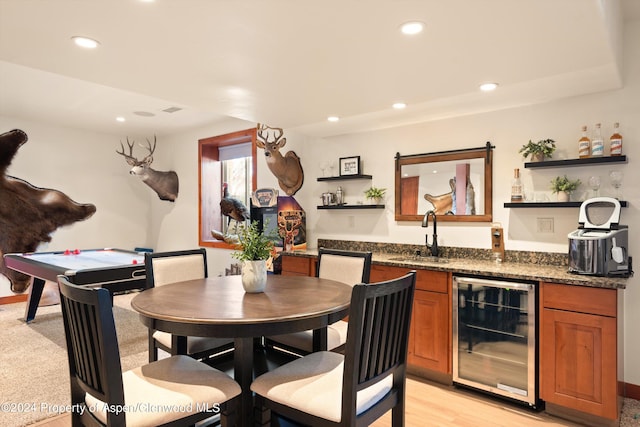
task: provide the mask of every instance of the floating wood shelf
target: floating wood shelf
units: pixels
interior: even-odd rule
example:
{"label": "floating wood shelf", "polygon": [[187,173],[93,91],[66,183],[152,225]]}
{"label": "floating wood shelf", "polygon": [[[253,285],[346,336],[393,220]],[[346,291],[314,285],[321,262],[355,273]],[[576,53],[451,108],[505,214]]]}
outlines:
{"label": "floating wood shelf", "polygon": [[[583,202],[579,201],[572,201],[568,202],[519,202],[511,203],[513,202],[504,203],[504,208],[571,208],[580,207]],[[620,201],[621,207],[627,207],[627,201]]]}
{"label": "floating wood shelf", "polygon": [[525,168],[552,168],[557,167],[580,166],[597,164],[620,163],[627,163],[627,158],[626,154],[621,156],[614,156],[598,157],[584,158],[560,160],[552,160],[537,162],[526,162],[524,165]]}
{"label": "floating wood shelf", "polygon": [[359,174],[361,175],[347,175],[343,176],[327,177],[321,177],[317,178],[317,181],[336,181],[347,180],[362,179],[366,179],[370,180],[372,179],[372,175],[365,175]]}
{"label": "floating wood shelf", "polygon": [[360,205],[354,204],[349,205],[345,204],[346,205],[341,205],[317,206],[318,209],[333,210],[356,209],[385,209],[385,204],[368,205],[364,204]]}

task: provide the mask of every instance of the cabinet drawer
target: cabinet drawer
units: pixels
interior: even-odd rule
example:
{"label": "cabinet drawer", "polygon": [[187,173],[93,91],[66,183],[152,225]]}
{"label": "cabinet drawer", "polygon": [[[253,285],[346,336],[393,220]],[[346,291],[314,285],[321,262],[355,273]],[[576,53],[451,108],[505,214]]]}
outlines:
{"label": "cabinet drawer", "polygon": [[282,263],[282,275],[295,275],[312,276],[316,275],[312,271],[312,258],[290,256],[283,256]]}
{"label": "cabinet drawer", "polygon": [[617,311],[617,290],[613,289],[596,288],[548,283],[543,282],[541,285],[541,302],[544,308],[550,308],[569,311],[593,314],[612,317],[616,317]]}
{"label": "cabinet drawer", "polygon": [[370,283],[380,282],[395,279],[404,275],[411,271],[410,269],[398,267],[381,265],[376,264],[372,264],[370,272]]}
{"label": "cabinet drawer", "polygon": [[[416,289],[444,293],[449,293],[449,288],[450,278],[449,273],[445,272],[426,270],[416,269]],[[372,264],[371,268],[370,279],[371,283],[379,282],[394,279],[402,276],[411,271],[411,269],[399,267]]]}
{"label": "cabinet drawer", "polygon": [[416,290],[422,290],[443,293],[449,293],[450,274],[446,272],[426,270],[417,270],[416,279]]}

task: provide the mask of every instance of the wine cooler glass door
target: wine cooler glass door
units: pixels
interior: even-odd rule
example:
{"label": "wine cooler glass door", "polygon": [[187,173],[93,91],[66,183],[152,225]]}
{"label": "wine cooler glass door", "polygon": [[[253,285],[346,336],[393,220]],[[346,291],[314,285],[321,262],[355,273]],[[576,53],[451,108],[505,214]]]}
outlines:
{"label": "wine cooler glass door", "polygon": [[463,277],[454,277],[453,288],[454,297],[453,312],[454,368],[454,382],[527,403],[531,406],[536,406],[537,396],[535,388],[536,365],[535,360],[535,286],[531,283],[519,283]]}

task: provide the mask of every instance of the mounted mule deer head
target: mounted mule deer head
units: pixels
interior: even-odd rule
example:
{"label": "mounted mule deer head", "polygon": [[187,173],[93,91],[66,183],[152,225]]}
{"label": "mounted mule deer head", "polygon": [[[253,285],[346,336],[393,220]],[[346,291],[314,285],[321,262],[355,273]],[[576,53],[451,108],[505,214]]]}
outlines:
{"label": "mounted mule deer head", "polygon": [[257,124],[257,146],[264,149],[267,165],[273,174],[278,180],[280,188],[285,191],[286,195],[292,196],[303,186],[304,175],[300,160],[294,151],[288,151],[284,156],[280,153],[280,149],[286,145],[286,138],[283,138],[283,132],[282,128],[272,128],[266,125]]}
{"label": "mounted mule deer head", "polygon": [[[178,189],[179,185],[177,173],[173,171],[157,171],[149,167],[153,161],[153,156],[156,146],[156,138],[154,135],[154,142],[152,148],[151,143],[147,138],[147,148],[149,153],[145,158],[140,161],[133,156],[133,148],[135,141],[130,143],[127,137],[127,142],[129,149],[129,155],[125,154],[123,145],[121,141],[122,152],[116,151],[119,154],[125,157],[126,161],[132,167],[130,174],[139,176],[143,182],[153,189],[158,195],[161,200],[174,202],[178,195]],[[139,145],[144,148],[140,143]]]}
{"label": "mounted mule deer head", "polygon": [[0,134],[0,273],[6,276],[10,282],[11,290],[15,293],[21,293],[28,289],[31,282],[31,277],[17,272],[6,267],[2,255],[8,253],[17,253],[34,252],[41,242],[51,242],[51,235],[56,229],[90,217],[97,211],[94,204],[81,204],[74,201],[65,194],[57,190],[37,187],[24,180],[4,174],[18,150],[28,139],[25,132],[16,129],[11,131]]}

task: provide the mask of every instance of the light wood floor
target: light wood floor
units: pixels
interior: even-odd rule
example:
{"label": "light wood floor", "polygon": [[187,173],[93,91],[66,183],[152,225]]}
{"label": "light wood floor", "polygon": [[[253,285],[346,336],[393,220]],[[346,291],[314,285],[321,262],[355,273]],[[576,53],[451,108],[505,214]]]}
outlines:
{"label": "light wood floor", "polygon": [[[436,384],[414,377],[409,377],[407,382],[406,427],[451,426],[459,427],[538,426],[550,427],[561,426],[567,426],[576,427],[580,425],[548,415],[543,412],[536,412],[483,394]],[[40,427],[69,427],[71,423],[69,415],[63,415],[33,424]],[[375,427],[391,427],[390,412],[372,425]]]}

